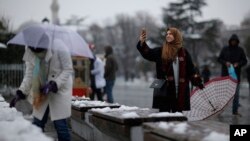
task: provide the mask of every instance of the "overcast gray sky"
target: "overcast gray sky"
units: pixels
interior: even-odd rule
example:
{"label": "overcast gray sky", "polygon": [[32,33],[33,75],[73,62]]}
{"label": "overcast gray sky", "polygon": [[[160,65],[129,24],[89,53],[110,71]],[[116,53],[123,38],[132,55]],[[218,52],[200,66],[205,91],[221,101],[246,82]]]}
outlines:
{"label": "overcast gray sky", "polygon": [[[84,24],[89,24],[95,22],[99,24],[109,24],[114,18],[114,16],[120,13],[125,13],[130,15],[134,15],[138,11],[147,11],[159,21],[160,24],[161,20],[162,12],[162,7],[166,7],[169,2],[179,1],[177,0],[58,0],[60,7],[59,13],[60,21],[63,23],[73,15],[76,15],[80,17],[88,16]],[[11,25],[14,30],[27,20],[40,21],[45,17],[51,18],[51,14],[50,7],[52,0],[0,0],[0,17],[4,16],[10,19]],[[208,5],[202,9],[203,15],[200,19],[204,20],[218,18],[222,20],[225,24],[230,25],[239,25],[243,19],[250,11],[250,0],[207,0]]]}

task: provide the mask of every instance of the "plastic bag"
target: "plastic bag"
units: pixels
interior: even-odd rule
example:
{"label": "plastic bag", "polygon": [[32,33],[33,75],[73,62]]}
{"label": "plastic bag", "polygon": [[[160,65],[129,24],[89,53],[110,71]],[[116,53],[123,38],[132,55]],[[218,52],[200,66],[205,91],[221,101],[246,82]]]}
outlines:
{"label": "plastic bag", "polygon": [[234,65],[230,65],[230,67],[228,69],[229,76],[232,77],[232,78],[237,80],[237,76],[235,72],[235,70],[233,66]]}

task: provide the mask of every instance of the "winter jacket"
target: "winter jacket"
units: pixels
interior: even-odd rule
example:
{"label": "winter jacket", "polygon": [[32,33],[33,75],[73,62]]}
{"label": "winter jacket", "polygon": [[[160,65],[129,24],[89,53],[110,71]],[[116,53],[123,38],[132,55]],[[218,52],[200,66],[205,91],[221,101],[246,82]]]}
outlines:
{"label": "winter jacket", "polygon": [[91,74],[95,76],[94,79],[95,77],[95,84],[96,88],[103,88],[106,84],[106,82],[104,78],[104,64],[100,58],[98,57],[96,57],[94,63],[94,68],[95,69],[91,70]]}
{"label": "winter jacket", "polygon": [[222,64],[221,76],[228,76],[228,70],[226,64],[226,62],[230,62],[231,64],[238,63],[238,67],[235,68],[235,71],[239,82],[240,82],[241,72],[241,68],[248,63],[247,62],[247,61],[245,53],[243,49],[237,45],[236,46],[232,46],[230,43],[232,40],[236,40],[239,44],[239,40],[237,35],[233,34],[230,38],[229,40],[229,45],[223,48],[218,58],[218,62]]}
{"label": "winter jacket", "polygon": [[[42,104],[40,108],[38,109],[33,108],[33,116],[41,120],[42,120],[47,107],[49,107],[50,115],[52,121],[67,118],[71,116],[71,99],[72,95],[73,77],[73,68],[71,56],[64,43],[60,40],[54,39],[54,45],[52,49],[48,48],[45,58],[45,62],[47,67],[48,75],[47,80],[48,82],[52,80],[56,82],[58,89],[57,93],[50,92],[46,101]],[[23,59],[26,65],[26,69],[24,77],[22,82],[19,88],[24,94],[28,95],[28,99],[31,104],[33,103],[33,95],[31,90],[32,82],[32,75],[35,63],[35,56],[32,51],[27,47],[24,54]]]}
{"label": "winter jacket", "polygon": [[116,72],[118,71],[118,65],[116,60],[112,54],[110,54],[106,56],[105,68],[105,72],[104,76],[106,80],[115,80],[116,76]]}

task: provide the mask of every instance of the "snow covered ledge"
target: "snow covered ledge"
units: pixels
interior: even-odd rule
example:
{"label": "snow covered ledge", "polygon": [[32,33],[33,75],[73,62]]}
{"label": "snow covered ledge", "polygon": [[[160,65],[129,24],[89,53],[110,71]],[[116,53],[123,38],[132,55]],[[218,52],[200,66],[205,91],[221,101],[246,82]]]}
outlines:
{"label": "snow covered ledge", "polygon": [[4,99],[0,93],[0,130],[1,128],[0,137],[0,141],[53,141],[53,139],[49,137],[42,133],[41,129],[37,127],[23,117],[22,113],[17,111],[16,108],[9,108],[9,103],[7,103]]}

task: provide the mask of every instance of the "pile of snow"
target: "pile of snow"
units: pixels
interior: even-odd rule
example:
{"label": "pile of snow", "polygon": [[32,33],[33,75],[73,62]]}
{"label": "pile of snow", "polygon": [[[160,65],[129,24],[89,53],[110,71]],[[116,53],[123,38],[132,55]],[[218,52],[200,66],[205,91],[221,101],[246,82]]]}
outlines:
{"label": "pile of snow", "polygon": [[76,101],[72,101],[71,104],[76,107],[89,107],[93,106],[91,107],[100,106],[119,106],[119,104],[117,103],[108,103],[104,101],[96,101],[82,100],[74,100]]}
{"label": "pile of snow", "polygon": [[4,102],[5,101],[3,97],[2,97],[0,93],[0,102]]}
{"label": "pile of snow", "polygon": [[8,103],[4,101],[3,101],[1,102],[0,103],[0,109],[4,108],[8,108],[9,107],[9,103]]}
{"label": "pile of snow", "polygon": [[17,111],[16,108],[11,108],[9,107],[9,103],[5,102],[4,98],[0,95],[0,130],[1,128],[0,137],[0,141],[52,141],[52,139],[46,136],[46,135],[42,133],[41,129],[34,125],[29,121],[25,119],[24,118],[22,113]]}
{"label": "pile of snow", "polygon": [[126,112],[128,113],[123,113],[121,116],[124,118],[134,118],[141,117],[135,112]]}
{"label": "pile of snow", "polygon": [[72,99],[73,101],[78,100],[90,100],[90,98],[89,97],[81,96],[83,97],[76,96],[72,96]]}
{"label": "pile of snow", "polygon": [[[176,122],[159,122],[157,126],[162,129],[165,130],[171,130],[176,133],[181,134],[189,134],[191,135],[192,133],[194,137],[195,135],[196,134],[200,134],[199,131],[200,130],[194,130],[190,129],[188,123],[186,122],[174,123]],[[228,141],[229,139],[229,135],[228,135],[221,133],[216,132],[209,129],[205,129],[205,132],[208,132],[208,135],[203,138],[202,141]]]}
{"label": "pile of snow", "polygon": [[91,109],[91,111],[103,113],[110,112],[118,111],[117,112],[121,111],[125,111],[140,110],[151,110],[148,108],[141,108],[134,106],[128,106],[122,105],[118,108],[111,108],[107,107],[103,108],[95,108]]}
{"label": "pile of snow", "polygon": [[22,117],[18,117],[11,121],[0,121],[0,129],[2,129],[0,133],[0,140],[3,141],[52,141],[52,139],[46,136],[42,133],[41,129],[33,125]]}
{"label": "pile of snow", "polygon": [[111,108],[110,107],[107,107],[103,108],[92,108],[90,111],[102,113],[105,113],[111,111]]}
{"label": "pile of snow", "polygon": [[[118,108],[111,108],[107,107],[103,108],[95,108],[91,109],[91,111],[96,112],[102,113],[113,112],[123,112],[121,116],[121,117],[126,118],[135,118],[140,117],[137,113],[136,111],[148,111],[151,109],[147,108],[141,108],[134,106],[128,106],[122,105]],[[153,113],[148,115],[148,117],[184,117],[184,115],[182,113],[178,112],[174,113],[164,112],[161,112],[157,113]]]}
{"label": "pile of snow", "polygon": [[224,134],[215,132],[214,131],[212,132],[204,138],[203,137],[202,141],[229,141],[229,135]]}
{"label": "pile of snow", "polygon": [[153,113],[147,116],[152,117],[180,117],[184,116],[182,113],[178,112],[173,113],[165,112],[161,112],[157,113]]}
{"label": "pile of snow", "polygon": [[181,134],[186,134],[187,128],[188,128],[188,124],[185,122],[178,123],[168,122],[159,122],[159,128],[166,129],[164,130],[172,128],[173,130],[173,132]]}
{"label": "pile of snow", "polygon": [[17,111],[15,108],[1,108],[0,106],[0,112],[1,110],[0,115],[0,122],[3,121],[11,121],[9,122],[16,120],[14,119],[18,118],[22,117],[22,113]]}
{"label": "pile of snow", "polygon": [[0,95],[5,96],[10,96],[15,94],[16,90],[16,88],[10,87],[6,85],[0,85]]}

